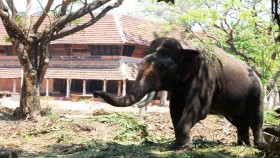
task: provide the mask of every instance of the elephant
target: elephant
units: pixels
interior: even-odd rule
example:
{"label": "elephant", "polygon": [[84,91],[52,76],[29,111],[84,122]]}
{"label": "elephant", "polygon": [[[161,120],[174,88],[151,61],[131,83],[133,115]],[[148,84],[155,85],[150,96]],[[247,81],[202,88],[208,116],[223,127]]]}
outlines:
{"label": "elephant", "polygon": [[135,81],[131,89],[125,96],[119,97],[115,97],[109,93],[102,91],[93,92],[112,106],[123,107],[132,105],[142,99],[145,95],[164,90],[170,92],[170,103],[169,108],[175,135],[175,141],[169,145],[169,148],[175,150],[184,148],[189,146],[190,142],[189,134],[192,127],[201,120],[206,118],[207,114],[219,114],[223,116],[232,124],[237,128],[237,145],[250,145],[249,134],[249,127],[252,130],[255,146],[261,148],[265,143],[262,132],[263,118],[263,105],[264,93],[260,80],[254,71],[242,61],[225,52],[221,49],[217,47],[212,48],[213,57],[209,60],[204,50],[197,48],[183,48],[183,45],[177,40],[173,38],[162,37],[152,41],[145,56],[141,62],[139,70]]}

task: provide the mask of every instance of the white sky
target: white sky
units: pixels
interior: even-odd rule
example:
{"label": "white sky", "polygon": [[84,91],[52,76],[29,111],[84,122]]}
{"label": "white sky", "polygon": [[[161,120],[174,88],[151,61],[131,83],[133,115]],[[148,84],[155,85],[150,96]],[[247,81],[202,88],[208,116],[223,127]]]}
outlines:
{"label": "white sky", "polygon": [[[111,11],[112,12],[122,14],[124,14],[134,10],[138,7],[139,7],[139,3],[138,0],[124,0],[121,6]],[[38,2],[39,1],[42,3],[43,7],[44,7],[47,2],[47,0],[36,0],[32,0],[32,4],[31,13],[35,13],[42,10]],[[17,10],[21,12],[25,12],[26,8],[26,0],[14,0]],[[61,3],[62,0],[54,0],[54,6],[55,6]]]}

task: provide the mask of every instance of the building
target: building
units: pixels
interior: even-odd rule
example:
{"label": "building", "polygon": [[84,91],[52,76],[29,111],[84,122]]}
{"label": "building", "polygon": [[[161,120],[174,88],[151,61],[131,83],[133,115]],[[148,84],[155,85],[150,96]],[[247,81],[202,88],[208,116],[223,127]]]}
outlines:
{"label": "building", "polygon": [[[50,53],[50,63],[43,82],[41,91],[42,95],[59,95],[68,97],[72,94],[80,94],[85,95],[96,90],[105,90],[119,96],[125,94],[135,79],[138,70],[138,66],[147,49],[150,42],[154,39],[153,34],[158,27],[156,24],[150,21],[125,15],[108,14],[93,25],[81,31],[74,34],[52,42],[49,49]],[[14,49],[12,44],[4,40],[7,36],[2,22],[0,22],[0,91],[20,92],[22,70]],[[90,16],[83,16],[77,23],[89,20]]]}

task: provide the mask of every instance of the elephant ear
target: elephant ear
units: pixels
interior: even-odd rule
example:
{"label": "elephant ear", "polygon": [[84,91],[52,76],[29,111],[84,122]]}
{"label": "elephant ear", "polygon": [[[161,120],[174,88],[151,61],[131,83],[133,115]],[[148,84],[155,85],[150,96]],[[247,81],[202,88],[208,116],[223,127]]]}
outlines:
{"label": "elephant ear", "polygon": [[201,52],[197,50],[193,49],[182,49],[180,53],[179,64],[178,62],[179,68],[180,78],[183,82],[187,80],[190,76],[198,72],[200,68],[202,63],[202,59]]}

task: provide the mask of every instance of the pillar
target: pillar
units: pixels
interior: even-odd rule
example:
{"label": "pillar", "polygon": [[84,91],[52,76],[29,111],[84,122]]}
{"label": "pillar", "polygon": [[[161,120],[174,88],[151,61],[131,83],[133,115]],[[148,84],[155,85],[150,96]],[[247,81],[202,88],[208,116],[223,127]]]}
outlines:
{"label": "pillar", "polygon": [[118,81],[118,89],[117,96],[121,96],[121,81]]}
{"label": "pillar", "polygon": [[87,94],[86,93],[86,80],[83,80],[83,95]]}
{"label": "pillar", "polygon": [[66,92],[66,97],[70,97],[70,93],[71,83],[71,79],[67,79],[67,85],[66,89],[67,87]]}
{"label": "pillar", "polygon": [[107,84],[107,80],[103,80],[103,91],[106,91]]}
{"label": "pillar", "polygon": [[49,96],[49,79],[46,79],[46,95],[44,96]]}
{"label": "pillar", "polygon": [[16,93],[16,79],[14,77],[13,82],[13,93]]}
{"label": "pillar", "polygon": [[123,87],[122,96],[125,96],[126,94],[126,80],[123,80]]}

